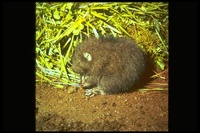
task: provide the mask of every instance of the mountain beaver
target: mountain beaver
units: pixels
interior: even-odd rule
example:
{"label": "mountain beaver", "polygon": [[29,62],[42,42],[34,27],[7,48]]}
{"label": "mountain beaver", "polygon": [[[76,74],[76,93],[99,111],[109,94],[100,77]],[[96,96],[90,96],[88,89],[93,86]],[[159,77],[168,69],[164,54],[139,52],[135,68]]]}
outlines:
{"label": "mountain beaver", "polygon": [[72,57],[72,69],[75,73],[80,74],[82,80],[82,76],[86,77],[84,83],[80,83],[84,89],[88,89],[86,95],[91,95],[91,93],[99,93],[103,95],[106,94],[112,94],[124,92],[129,90],[136,84],[139,79],[145,68],[145,59],[142,51],[135,43],[128,39],[124,38],[115,38],[111,36],[101,37],[98,39],[92,37],[83,41],[80,45],[76,47],[74,53]]}

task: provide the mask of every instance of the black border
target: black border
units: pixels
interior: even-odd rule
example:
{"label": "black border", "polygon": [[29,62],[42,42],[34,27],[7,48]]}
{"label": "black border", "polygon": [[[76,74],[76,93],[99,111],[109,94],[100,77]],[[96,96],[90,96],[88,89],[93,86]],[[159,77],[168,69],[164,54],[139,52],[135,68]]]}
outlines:
{"label": "black border", "polygon": [[3,5],[3,127],[4,131],[35,131],[35,116],[34,112],[35,106],[35,61],[35,43],[34,45],[35,39],[35,3],[27,2],[4,2]]}
{"label": "black border", "polygon": [[[35,49],[35,2],[11,2],[13,3],[4,2],[3,5],[3,127],[4,131],[35,131],[35,61],[35,57],[34,53]],[[169,30],[170,34],[169,57],[169,110],[169,131],[197,131],[197,58],[197,3],[193,2],[187,2],[183,3],[179,2],[169,2]]]}
{"label": "black border", "polygon": [[197,131],[197,3],[193,2],[169,2],[169,29],[170,33],[169,42],[170,42],[169,49],[169,90],[169,131]]}

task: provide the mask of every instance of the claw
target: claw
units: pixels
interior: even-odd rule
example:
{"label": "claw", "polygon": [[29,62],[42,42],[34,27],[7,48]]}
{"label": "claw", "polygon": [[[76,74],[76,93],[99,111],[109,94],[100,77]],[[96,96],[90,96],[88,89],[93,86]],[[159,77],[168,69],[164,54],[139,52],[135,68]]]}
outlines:
{"label": "claw", "polygon": [[87,96],[92,97],[98,94],[96,90],[90,89],[86,89],[85,94]]}
{"label": "claw", "polygon": [[85,94],[87,96],[92,97],[96,95],[105,95],[106,94],[103,90],[96,88],[92,88],[94,89],[86,89]]}

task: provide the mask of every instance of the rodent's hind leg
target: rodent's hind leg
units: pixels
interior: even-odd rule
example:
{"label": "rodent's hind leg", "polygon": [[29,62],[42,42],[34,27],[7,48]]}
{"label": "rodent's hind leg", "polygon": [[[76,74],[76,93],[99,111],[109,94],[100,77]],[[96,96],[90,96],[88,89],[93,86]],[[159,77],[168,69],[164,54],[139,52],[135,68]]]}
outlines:
{"label": "rodent's hind leg", "polygon": [[106,95],[106,94],[103,90],[98,87],[91,89],[86,89],[85,94],[87,96],[94,97],[92,96],[99,95]]}

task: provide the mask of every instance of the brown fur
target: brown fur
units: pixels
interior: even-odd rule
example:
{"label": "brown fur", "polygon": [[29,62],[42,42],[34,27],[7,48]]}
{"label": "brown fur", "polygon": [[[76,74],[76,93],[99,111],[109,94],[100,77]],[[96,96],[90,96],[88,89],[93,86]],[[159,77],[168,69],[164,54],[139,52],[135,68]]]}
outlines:
{"label": "brown fur", "polygon": [[145,61],[143,53],[141,49],[135,44],[130,40],[123,38],[105,37],[101,37],[98,39],[94,38],[90,38],[84,41],[80,45],[76,47],[74,54],[72,58],[72,70],[82,76],[87,76],[86,81],[83,86],[83,88],[90,88],[90,89],[95,87],[104,94],[111,94],[124,92],[130,89],[139,79],[145,68]]}

